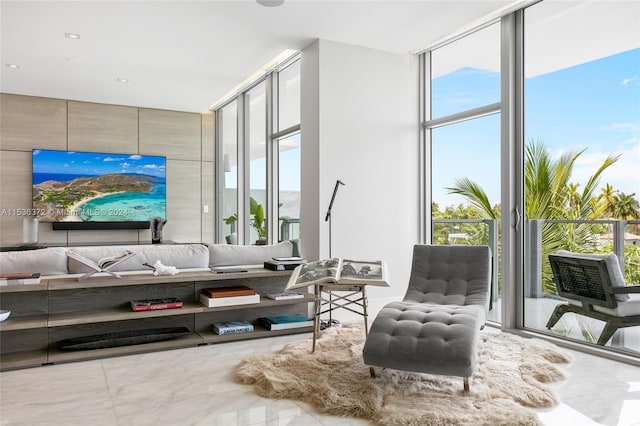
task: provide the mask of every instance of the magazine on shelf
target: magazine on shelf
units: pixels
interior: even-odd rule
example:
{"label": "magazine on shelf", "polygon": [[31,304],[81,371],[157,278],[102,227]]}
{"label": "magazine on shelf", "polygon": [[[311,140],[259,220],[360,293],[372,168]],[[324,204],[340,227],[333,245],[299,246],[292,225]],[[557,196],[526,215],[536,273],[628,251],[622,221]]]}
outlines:
{"label": "magazine on shelf", "polygon": [[133,311],[148,311],[155,310],[174,309],[183,307],[183,303],[180,299],[174,298],[164,298],[160,299],[156,299],[133,301],[129,302]]}
{"label": "magazine on shelf", "polygon": [[40,284],[40,273],[34,273],[26,272],[24,273],[6,273],[0,274],[0,285],[17,285]]}
{"label": "magazine on shelf", "polygon": [[99,259],[98,261],[95,261],[79,254],[71,250],[67,250],[66,253],[68,257],[73,259],[92,269],[97,272],[104,272],[128,259],[133,256],[136,256],[133,252],[126,250],[122,253],[116,256],[111,256]]}
{"label": "magazine on shelf", "polygon": [[353,285],[362,285],[389,286],[386,274],[386,268],[383,261],[370,261],[354,260],[338,258],[331,258],[329,259],[316,261],[303,264],[295,268],[284,291],[320,284]]}
{"label": "magazine on shelf", "polygon": [[212,324],[212,330],[219,335],[243,333],[252,332],[254,328],[253,324],[245,320],[238,320],[234,321],[218,322]]}
{"label": "magazine on shelf", "polygon": [[277,315],[259,318],[258,320],[259,324],[270,330],[282,330],[306,327],[314,326],[314,321],[300,314],[287,314],[285,315]]}
{"label": "magazine on shelf", "polygon": [[300,299],[305,297],[302,293],[292,292],[280,292],[278,293],[270,293],[266,294],[266,297],[273,300],[281,300]]}

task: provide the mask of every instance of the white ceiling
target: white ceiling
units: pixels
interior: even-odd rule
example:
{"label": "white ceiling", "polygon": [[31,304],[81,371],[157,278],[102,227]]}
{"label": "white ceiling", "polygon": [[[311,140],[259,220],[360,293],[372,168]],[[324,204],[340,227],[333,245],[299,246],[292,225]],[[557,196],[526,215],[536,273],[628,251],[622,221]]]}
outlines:
{"label": "white ceiling", "polygon": [[[0,92],[195,112],[201,112],[285,49],[300,50],[318,38],[403,54],[419,51],[446,37],[499,14],[501,10],[524,4],[524,0],[492,0],[334,1],[286,0],[283,6],[272,8],[262,7],[252,0],[218,1],[2,1],[0,5],[1,41]],[[65,32],[81,34],[81,40],[65,38]],[[129,83],[117,83],[116,78],[127,78]],[[17,64],[20,68],[10,69],[5,64]]]}

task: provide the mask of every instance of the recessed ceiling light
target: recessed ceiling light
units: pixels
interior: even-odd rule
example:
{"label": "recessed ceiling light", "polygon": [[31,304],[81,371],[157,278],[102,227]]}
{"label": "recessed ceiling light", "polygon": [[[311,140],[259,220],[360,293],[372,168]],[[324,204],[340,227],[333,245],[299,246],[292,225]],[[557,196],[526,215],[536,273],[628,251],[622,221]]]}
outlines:
{"label": "recessed ceiling light", "polygon": [[129,82],[129,79],[125,78],[121,78],[119,77],[115,80],[120,83],[125,83]]}
{"label": "recessed ceiling light", "polygon": [[16,69],[20,68],[20,66],[16,64],[8,63],[6,63],[5,66],[12,69]]}
{"label": "recessed ceiling light", "polygon": [[77,40],[81,39],[81,35],[77,33],[75,33],[65,32],[65,37],[71,39]]}
{"label": "recessed ceiling light", "polygon": [[263,6],[268,7],[274,7],[281,6],[284,2],[284,0],[256,0],[257,3]]}

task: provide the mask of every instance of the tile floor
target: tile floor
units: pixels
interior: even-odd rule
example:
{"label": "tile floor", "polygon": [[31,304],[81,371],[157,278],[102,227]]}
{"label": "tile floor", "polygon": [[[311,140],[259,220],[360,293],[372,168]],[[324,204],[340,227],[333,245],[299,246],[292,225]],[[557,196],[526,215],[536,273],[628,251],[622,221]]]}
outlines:
{"label": "tile floor", "polygon": [[[287,400],[270,400],[257,397],[250,386],[233,383],[230,370],[240,359],[262,353],[275,352],[288,342],[311,337],[310,333],[206,346],[201,347],[12,371],[0,372],[0,425],[71,425],[75,426],[174,425],[367,425],[368,422],[319,414],[306,404]],[[640,368],[572,351],[574,362],[566,367],[571,378],[553,386],[563,401],[558,407],[538,412],[544,425],[581,426],[597,425],[618,426],[640,425]]]}

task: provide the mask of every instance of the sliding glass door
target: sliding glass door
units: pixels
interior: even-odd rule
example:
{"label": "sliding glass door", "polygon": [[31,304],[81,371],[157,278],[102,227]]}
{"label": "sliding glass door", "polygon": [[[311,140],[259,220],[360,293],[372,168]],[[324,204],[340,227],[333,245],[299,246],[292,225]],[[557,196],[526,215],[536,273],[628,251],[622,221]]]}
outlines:
{"label": "sliding glass door", "polygon": [[[640,227],[638,223],[640,186],[640,50],[640,36],[638,32],[638,4],[633,2],[542,2],[524,10],[524,62],[525,218],[525,249],[523,313],[524,327],[594,345],[604,326],[604,322],[568,312],[549,332],[546,324],[555,306],[565,302],[559,295],[551,276],[548,254],[560,249],[589,253],[615,252],[623,260],[627,282],[637,282],[640,271]],[[640,352],[640,327],[631,327],[617,331],[606,346],[623,351]]]}

